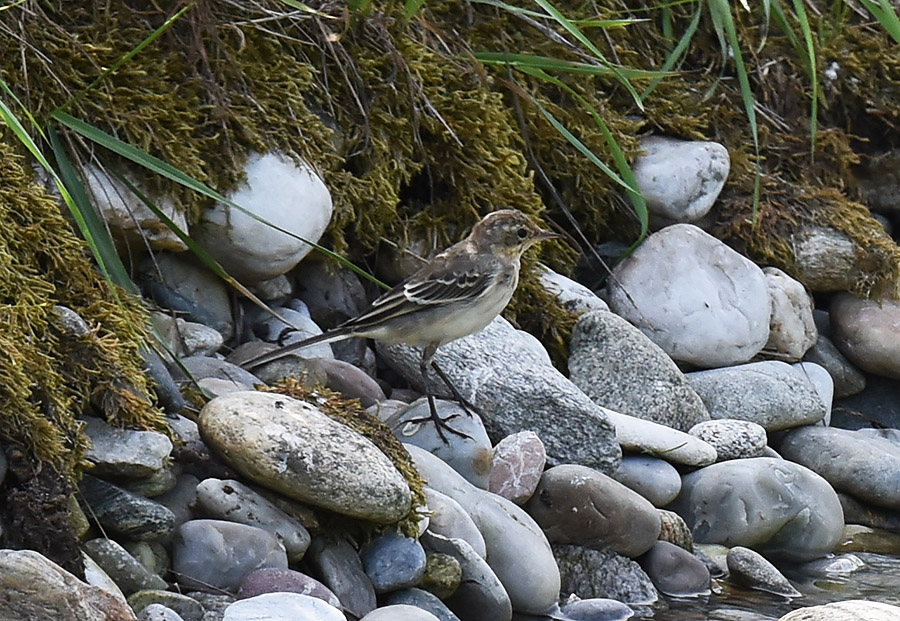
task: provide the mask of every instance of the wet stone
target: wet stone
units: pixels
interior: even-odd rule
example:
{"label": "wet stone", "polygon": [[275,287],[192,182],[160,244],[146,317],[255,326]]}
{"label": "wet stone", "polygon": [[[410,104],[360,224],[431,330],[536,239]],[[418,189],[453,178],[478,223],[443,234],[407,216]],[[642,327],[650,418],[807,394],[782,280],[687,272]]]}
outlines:
{"label": "wet stone", "polygon": [[376,537],[362,550],[360,555],[364,570],[371,580],[376,593],[384,593],[397,590],[417,584],[424,574],[426,567],[426,556],[421,544],[415,540],[392,531],[388,531]]}
{"label": "wet stone", "polygon": [[109,534],[135,540],[152,540],[164,537],[172,531],[175,521],[175,515],[164,506],[151,500],[135,495],[101,479],[85,474],[79,485],[82,498],[89,508],[86,513],[96,519]]}

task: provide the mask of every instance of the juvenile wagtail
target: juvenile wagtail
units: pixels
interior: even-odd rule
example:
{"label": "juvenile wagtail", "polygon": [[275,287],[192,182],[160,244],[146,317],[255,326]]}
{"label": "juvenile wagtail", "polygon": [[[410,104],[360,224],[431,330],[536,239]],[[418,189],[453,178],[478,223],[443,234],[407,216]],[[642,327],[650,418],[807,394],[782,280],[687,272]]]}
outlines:
{"label": "juvenile wagtail", "polygon": [[[357,316],[324,333],[256,357],[240,365],[248,369],[277,360],[298,350],[315,344],[333,342],[353,337],[370,338],[388,343],[403,343],[423,348],[420,368],[424,381],[428,366],[433,366],[457,398],[465,405],[464,401],[433,361],[437,349],[447,343],[480,330],[493,320],[508,304],[517,286],[521,255],[536,242],[560,236],[539,227],[521,211],[509,209],[490,213],[476,224],[468,237],[435,256],[432,260],[399,284],[379,297]],[[441,428],[463,435],[447,426],[437,414],[432,395],[427,391],[431,417],[441,438],[445,440]]]}

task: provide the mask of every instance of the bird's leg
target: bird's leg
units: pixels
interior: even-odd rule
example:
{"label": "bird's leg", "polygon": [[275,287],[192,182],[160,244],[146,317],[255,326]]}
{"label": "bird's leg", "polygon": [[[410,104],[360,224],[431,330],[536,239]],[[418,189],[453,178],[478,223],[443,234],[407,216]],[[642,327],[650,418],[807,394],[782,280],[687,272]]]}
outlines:
{"label": "bird's leg", "polygon": [[[458,414],[453,414],[443,419],[439,417],[436,408],[434,397],[428,387],[426,374],[429,366],[433,364],[432,359],[437,349],[437,345],[429,345],[424,349],[420,365],[420,370],[423,380],[423,384],[428,402],[430,411],[430,418],[421,418],[411,419],[406,422],[418,423],[430,420],[434,423],[437,434],[445,444],[449,443],[445,434],[444,430],[463,438],[471,439],[470,436],[451,427],[446,422],[458,416]],[[445,377],[442,372],[439,372],[443,379]]]}
{"label": "bird's leg", "polygon": [[451,392],[454,398],[468,415],[474,417],[475,415],[480,413],[477,407],[470,402],[464,397],[462,395],[439,366],[432,360],[431,366]]}

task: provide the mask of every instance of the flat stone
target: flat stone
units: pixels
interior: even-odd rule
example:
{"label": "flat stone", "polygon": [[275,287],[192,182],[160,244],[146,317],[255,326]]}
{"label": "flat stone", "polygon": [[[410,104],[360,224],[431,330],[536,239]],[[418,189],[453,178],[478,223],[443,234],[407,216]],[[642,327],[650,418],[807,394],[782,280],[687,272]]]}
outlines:
{"label": "flat stone", "polygon": [[85,458],[93,465],[92,474],[100,477],[113,476],[119,478],[138,478],[150,476],[164,468],[173,446],[168,437],[160,432],[123,429],[114,427],[97,417],[86,417],[84,432],[90,437],[92,445]]}
{"label": "flat stone", "polygon": [[306,560],[313,572],[339,599],[344,609],[358,619],[377,607],[376,596],[372,583],[364,571],[356,549],[344,538],[319,536],[313,539]]}
{"label": "flat stone", "polygon": [[714,463],[717,458],[716,450],[710,445],[696,437],[669,427],[609,410],[605,410],[606,415],[615,424],[617,440],[624,451],[649,454],[672,463],[698,467]]}
{"label": "flat stone", "polygon": [[166,582],[160,577],[150,572],[118,543],[112,540],[99,538],[84,542],[84,548],[86,552],[116,583],[126,596],[138,591],[148,589],[156,589],[163,590],[167,588]]}
{"label": "flat stone", "polygon": [[231,603],[225,611],[222,621],[306,621],[346,621],[346,617],[341,611],[322,600],[312,597],[295,593],[269,593]]}
{"label": "flat stone", "polygon": [[647,499],[656,507],[663,507],[669,504],[679,494],[681,487],[681,477],[677,470],[669,463],[659,458],[636,455],[625,455],[619,467],[611,476],[618,481]]}
{"label": "flat stone", "polygon": [[900,380],[900,301],[891,299],[877,300],[869,300],[858,298],[848,293],[841,293],[834,297],[829,308],[833,332],[833,341],[843,354],[859,368],[870,373]]}
{"label": "flat stone", "polygon": [[900,607],[884,603],[864,600],[847,600],[818,606],[806,607],[795,610],[781,617],[778,621],[859,621],[863,618],[867,621],[894,621],[900,617]]}
{"label": "flat stone", "polygon": [[135,495],[101,479],[85,474],[79,484],[80,497],[89,508],[86,512],[110,534],[133,540],[154,540],[162,538],[171,533],[175,525],[175,516],[171,511],[158,502]]}

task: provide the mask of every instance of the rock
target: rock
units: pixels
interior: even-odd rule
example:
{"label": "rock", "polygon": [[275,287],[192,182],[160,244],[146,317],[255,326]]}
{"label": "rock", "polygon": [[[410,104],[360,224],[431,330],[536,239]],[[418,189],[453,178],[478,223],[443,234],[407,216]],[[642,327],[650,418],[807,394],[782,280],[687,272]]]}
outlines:
{"label": "rock", "polygon": [[152,574],[164,578],[168,572],[170,564],[170,559],[166,545],[158,542],[148,542],[139,541],[135,542],[126,542],[123,546],[128,552],[132,556],[148,571]]}
{"label": "rock", "polygon": [[608,312],[597,311],[581,315],[573,330],[568,364],[570,379],[599,405],[621,413],[666,425],[685,432],[694,424],[710,419],[706,408],[683,374],[665,352],[639,330],[620,317]]}
{"label": "rock", "polygon": [[762,456],[768,440],[765,429],[756,423],[740,420],[719,419],[700,423],[692,428],[689,433],[701,439],[714,447],[717,453],[717,461],[721,461]]}
{"label": "rock", "polygon": [[294,593],[269,593],[237,601],[227,607],[222,621],[306,621],[346,621],[345,615],[338,609],[319,599],[305,595]]}
{"label": "rock", "polygon": [[760,590],[787,597],[800,597],[801,593],[794,588],[778,569],[757,552],[741,546],[734,546],[727,555],[727,564],[731,578],[734,582],[752,589]]}
{"label": "rock", "polygon": [[866,376],[866,388],[861,392],[852,396],[843,398],[834,403],[832,415],[832,426],[853,429],[872,426],[894,428],[900,428],[900,381],[876,376]]}
{"label": "rock", "polygon": [[603,300],[592,291],[583,285],[567,277],[557,273],[543,265],[539,265],[537,269],[540,282],[546,291],[553,295],[566,310],[575,315],[581,315],[593,311],[608,311],[609,307]]}
{"label": "rock", "polygon": [[870,373],[900,380],[900,335],[897,328],[900,323],[900,301],[891,299],[879,300],[869,300],[858,298],[848,293],[842,293],[835,296],[831,303],[830,310],[834,343],[845,356],[859,368]]}
{"label": "rock", "polygon": [[[419,586],[430,594],[441,599],[448,599],[455,593],[462,583],[462,564],[457,557],[437,552],[426,553],[426,571],[420,582]],[[410,591],[412,589],[406,589],[400,592]]]}
{"label": "rock", "polygon": [[730,160],[727,149],[719,143],[700,141],[685,141],[663,136],[648,136],[641,140],[642,154],[637,157],[633,165],[635,180],[647,203],[648,211],[665,219],[683,222],[691,222],[702,218],[711,209],[729,174]]}
{"label": "rock", "polygon": [[144,590],[132,594],[128,599],[128,603],[134,610],[139,612],[150,606],[163,606],[179,615],[185,621],[203,621],[204,613],[204,607],[196,600],[183,594],[162,590]]}
{"label": "rock", "polygon": [[139,621],[184,621],[184,619],[174,611],[160,604],[152,604],[142,609],[138,617]]}
{"label": "rock", "polygon": [[842,533],[840,542],[835,548],[835,553],[858,552],[896,556],[900,553],[900,534],[887,531],[854,524],[847,524]]}
{"label": "rock", "polygon": [[843,519],[837,495],[828,483],[818,475],[799,464],[766,457],[719,462],[684,476],[682,491],[670,507],[684,518],[697,542],[751,547],[771,557],[794,561],[805,561],[820,557],[831,552],[841,535]]}
{"label": "rock", "polygon": [[[614,438],[615,430],[601,409],[553,367],[546,352],[529,334],[516,330],[502,318],[497,318],[482,331],[449,343],[438,350],[435,360],[465,398],[485,414],[484,423],[489,436],[496,441],[521,429],[530,429],[540,436],[550,460],[556,463],[578,463],[607,472],[614,470],[622,454]],[[378,343],[378,350],[389,364],[415,385],[421,387],[419,370],[421,355],[416,349],[403,345],[385,345]],[[446,387],[429,373],[429,388],[437,395],[448,396]]]}
{"label": "rock", "polygon": [[429,612],[418,607],[404,604],[386,606],[373,611],[359,621],[401,621],[440,621],[436,616]]}
{"label": "rock", "polygon": [[296,562],[302,558],[310,544],[310,535],[302,525],[255,491],[235,480],[223,480],[212,478],[202,481],[197,488],[197,506],[209,517],[257,527],[270,532],[277,536],[286,549],[289,561]]}
{"label": "rock", "polygon": [[[270,314],[258,310],[258,318],[253,324],[254,332],[264,340],[271,343],[275,343],[279,346],[287,346],[307,339],[322,334],[322,330],[311,318],[308,310],[303,303],[295,300],[287,307],[276,307],[272,309],[281,319],[274,317]],[[295,358],[328,358],[333,359],[334,355],[330,344],[322,343],[308,346],[295,351],[289,356]]]}
{"label": "rock", "polygon": [[430,592],[420,589],[414,588],[410,588],[399,591],[395,591],[387,596],[385,603],[389,605],[407,604],[425,610],[432,614],[440,621],[460,621],[459,617],[452,613],[449,609],[443,602]]}
{"label": "rock", "polygon": [[579,599],[566,603],[561,610],[567,619],[574,621],[626,621],[634,616],[634,611],[627,605],[612,599],[597,598]]}
{"label": "rock", "polygon": [[145,346],[141,346],[138,351],[144,362],[142,369],[153,382],[153,389],[157,399],[159,407],[171,415],[181,411],[185,407],[186,403],[177,384],[171,374],[161,356],[156,352]]}
{"label": "rock", "polygon": [[334,327],[360,314],[368,305],[367,297],[359,276],[348,268],[318,254],[313,254],[300,263],[293,272],[297,286],[297,295],[305,303],[313,320],[321,326]]}
{"label": "rock", "polygon": [[368,407],[380,401],[384,401],[388,398],[379,384],[363,370],[352,364],[341,360],[325,358],[313,358],[308,361],[317,365],[325,375],[326,380],[325,385],[331,390],[341,393],[345,399],[358,399],[363,407]]}
{"label": "rock", "polygon": [[56,619],[71,621],[136,621],[136,617],[126,603],[103,589],[88,585],[36,552],[28,550],[0,550],[0,584],[4,593],[0,600],[0,618],[9,620]]}
{"label": "rock", "polygon": [[[261,379],[238,366],[224,360],[203,356],[194,356],[181,359],[180,361],[195,380],[199,380],[207,378],[215,378],[243,384],[251,387],[263,383]],[[183,381],[189,379],[179,370],[174,373],[177,380]]]}
{"label": "rock", "polygon": [[159,539],[171,533],[175,524],[175,515],[164,506],[156,502],[130,493],[101,479],[85,474],[79,484],[80,496],[88,508],[86,512],[104,528],[107,533],[128,539],[145,541]]}
{"label": "rock", "polygon": [[815,344],[818,334],[812,315],[813,301],[801,283],[795,280],[779,269],[774,267],[763,268],[772,304],[772,312],[770,320],[770,334],[765,348],[767,352],[775,352],[792,361],[799,360]]}
{"label": "rock", "polygon": [[884,603],[862,600],[847,600],[823,605],[801,608],[793,611],[781,617],[778,621],[858,621],[862,619],[869,621],[893,621],[900,617],[900,607]]}
{"label": "rock", "polygon": [[205,378],[198,380],[197,384],[202,391],[211,398],[236,392],[252,390],[253,386],[230,380],[224,380],[216,378]]}
{"label": "rock", "polygon": [[262,568],[249,573],[242,582],[237,594],[238,599],[244,599],[272,592],[289,592],[307,595],[323,600],[337,608],[341,608],[341,603],[335,594],[323,584],[317,580],[300,572],[289,569],[277,568]]}
{"label": "rock", "polygon": [[807,379],[811,382],[821,400],[825,406],[825,415],[823,419],[824,423],[827,427],[830,423],[834,393],[834,382],[827,370],[818,364],[810,362],[800,362],[792,364],[792,367],[804,374]]}
{"label": "rock", "polygon": [[140,590],[151,589],[165,590],[167,586],[166,582],[158,576],[151,573],[119,544],[111,539],[93,539],[84,543],[85,552],[99,565],[108,576],[114,580],[126,596]]}
{"label": "rock", "polygon": [[652,504],[641,496],[606,475],[586,467],[574,465],[559,465],[544,472],[535,494],[526,506],[529,513],[541,527],[551,543],[576,544],[592,547],[608,547],[625,556],[637,557],[651,548],[659,535],[660,518]]}
{"label": "rock", "polygon": [[428,485],[456,500],[471,517],[484,537],[487,558],[491,569],[503,585],[515,610],[523,613],[540,614],[545,612],[555,603],[559,590],[559,575],[548,543],[539,526],[521,509],[509,501],[473,486],[437,457],[415,446],[406,445],[420,473]]}
{"label": "rock", "polygon": [[860,558],[853,554],[839,554],[811,561],[801,564],[798,568],[802,576],[809,577],[832,579],[842,577],[846,577],[866,566],[866,563]]}
{"label": "rock", "polygon": [[262,300],[272,305],[286,301],[290,298],[293,292],[293,286],[291,281],[286,275],[282,274],[271,279],[258,282],[249,287],[252,292]]}
{"label": "rock", "polygon": [[609,410],[603,410],[615,426],[617,439],[623,450],[653,455],[672,463],[698,467],[714,463],[717,458],[716,451],[712,446],[693,436],[669,427]]}
{"label": "rock", "polygon": [[168,466],[163,469],[156,471],[148,477],[129,479],[120,482],[120,486],[125,490],[140,496],[148,498],[156,498],[172,490],[177,483],[178,476],[182,472],[182,468],[180,464],[173,464],[167,459]]}
{"label": "rock", "polygon": [[609,550],[599,550],[573,545],[553,545],[553,551],[559,566],[562,581],[560,594],[563,599],[569,594],[574,594],[583,599],[598,598],[608,598],[632,605],[649,605],[657,601],[659,597],[656,589],[648,576],[636,562]]}
{"label": "rock", "polygon": [[427,507],[431,514],[428,527],[429,532],[449,538],[461,539],[467,542],[480,557],[486,557],[486,548],[484,539],[474,522],[456,500],[429,487],[425,487],[424,491],[427,503]]}
{"label": "rock", "polygon": [[222,590],[236,592],[244,578],[254,570],[269,567],[286,568],[288,563],[284,547],[272,533],[252,526],[217,520],[189,520],[176,530],[172,545],[172,568],[180,584],[202,590]]}
{"label": "rock", "polygon": [[664,594],[676,597],[691,597],[708,595],[710,591],[710,575],[705,565],[691,553],[673,544],[663,541],[658,541],[642,556],[637,560],[659,591]]}
{"label": "rock", "polygon": [[546,451],[538,435],[531,431],[523,431],[504,437],[493,449],[493,463],[489,478],[488,490],[520,505],[523,504],[533,495],[546,464]]}
{"label": "rock", "polygon": [[769,335],[770,304],[766,280],[760,268],[718,240],[691,224],[675,224],[650,235],[636,251],[616,267],[610,280],[608,302],[612,311],[635,325],[674,359],[705,368],[737,364],[748,361],[764,347]]}
{"label": "rock", "polygon": [[639,494],[648,500],[656,507],[664,507],[677,496],[681,488],[681,479],[677,470],[667,462],[658,458],[635,455],[625,455],[619,467],[611,476],[616,480]]}
{"label": "rock", "polygon": [[[283,154],[272,152],[264,154],[251,154],[245,165],[246,182],[237,190],[227,195],[230,200],[267,222],[263,223],[248,214],[221,203],[203,213],[200,222],[194,229],[194,237],[222,266],[228,273],[244,283],[254,283],[271,279],[292,269],[313,248],[299,239],[317,242],[329,224],[332,213],[332,202],[328,190],[320,178],[308,165],[296,163]],[[277,230],[270,225],[274,224],[282,230]]]}
{"label": "rock", "polygon": [[138,478],[151,476],[164,468],[173,446],[168,437],[162,433],[151,431],[142,431],[116,428],[97,417],[86,417],[84,431],[91,440],[92,445],[85,458],[93,465],[92,474],[99,477],[114,476],[124,478]]}
{"label": "rock", "polygon": [[224,340],[221,334],[213,328],[201,323],[189,321],[160,312],[152,312],[151,320],[157,332],[174,355],[180,357],[199,355],[212,356],[223,346]]}
{"label": "rock", "polygon": [[658,539],[675,545],[691,553],[694,551],[694,546],[693,537],[690,529],[682,517],[675,512],[662,509],[657,510],[660,520],[661,526]]}
{"label": "rock", "polygon": [[808,467],[823,477],[836,489],[874,505],[894,509],[900,509],[900,444],[859,431],[855,432],[841,429],[820,427],[804,427],[788,432],[780,445],[780,451],[784,457]]}
{"label": "rock", "polygon": [[816,363],[826,369],[833,381],[834,398],[840,398],[845,397],[859,393],[866,388],[866,378],[851,362],[844,357],[830,339],[820,334],[816,343],[804,356],[805,361]]}
{"label": "rock", "polygon": [[174,517],[173,524],[174,529],[193,517],[193,508],[196,501],[196,488],[200,480],[194,475],[187,474],[179,477],[174,488],[168,492],[154,499],[171,511]]}
{"label": "rock", "polygon": [[121,600],[126,600],[125,595],[116,583],[89,555],[82,551],[81,558],[84,569],[84,581],[89,585],[101,588]]}
{"label": "rock", "polygon": [[812,291],[844,291],[851,290],[868,275],[860,260],[861,256],[866,256],[867,251],[843,232],[830,227],[818,226],[807,226],[790,238],[794,262],[793,271],[796,278]]}
{"label": "rock", "polygon": [[807,374],[785,363],[776,361],[766,361],[687,374],[688,379],[707,407],[712,419],[738,419],[757,423],[770,432],[803,425],[810,425],[822,420],[826,412],[826,407]]}
{"label": "rock", "polygon": [[852,496],[842,493],[837,493],[843,510],[845,524],[855,524],[883,530],[888,530],[894,532],[900,532],[900,514],[893,510],[868,505],[861,502]]}
{"label": "rock", "polygon": [[220,621],[224,617],[225,611],[236,599],[231,595],[219,593],[210,593],[199,591],[194,591],[187,593],[191,598],[197,600],[204,608],[204,614],[203,621]]}
{"label": "rock", "polygon": [[356,550],[346,539],[334,537],[316,537],[312,541],[306,560],[313,572],[338,598],[346,611],[358,618],[362,617],[376,607],[376,596],[371,582],[365,573]]}
{"label": "rock", "polygon": [[317,505],[342,514],[381,523],[396,522],[409,512],[412,497],[406,482],[388,458],[366,438],[327,416],[311,405],[279,394],[255,392],[239,392],[216,398],[205,405],[200,415],[200,429],[207,443],[231,465],[249,479],[294,499]]}
{"label": "rock", "polygon": [[469,437],[462,437],[445,431],[446,441],[441,438],[430,418],[430,409],[426,398],[420,398],[405,408],[397,410],[383,421],[401,441],[424,449],[439,457],[476,487],[487,489],[493,458],[492,447],[480,417],[467,414],[459,404],[441,399],[435,399],[436,412],[451,428]]}
{"label": "rock", "polygon": [[387,531],[373,538],[361,551],[360,556],[364,570],[371,581],[376,593],[381,594],[417,585],[425,573],[426,563],[426,556],[421,544],[413,538],[403,536],[394,531]]}

